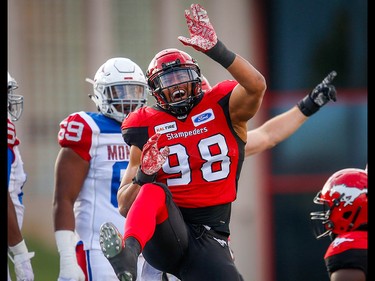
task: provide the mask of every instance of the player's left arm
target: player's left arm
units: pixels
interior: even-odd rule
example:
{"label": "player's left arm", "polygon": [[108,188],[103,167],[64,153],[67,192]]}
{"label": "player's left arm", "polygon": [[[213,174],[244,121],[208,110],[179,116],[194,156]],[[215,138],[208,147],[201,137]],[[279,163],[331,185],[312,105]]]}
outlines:
{"label": "player's left arm", "polygon": [[269,120],[259,127],[255,129],[247,131],[247,142],[245,146],[245,157],[258,153],[262,152],[275,146],[282,141],[287,138],[295,132],[308,118],[304,115],[303,115],[296,105],[294,107],[287,111]]}
{"label": "player's left arm", "polygon": [[185,10],[185,16],[190,35],[190,39],[179,35],[178,39],[185,45],[191,46],[195,49],[204,53],[227,69],[232,76],[239,84],[233,90],[229,102],[229,108],[230,116],[234,129],[241,138],[246,142],[247,121],[255,115],[261,105],[266,89],[266,82],[264,76],[248,61],[239,55],[231,51],[224,45],[222,41],[218,40],[216,33],[208,17],[206,10],[200,4],[192,4],[189,10]]}
{"label": "player's left arm", "polygon": [[60,257],[60,267],[58,281],[71,280],[83,281],[85,276],[77,261],[75,253],[76,245],[75,227],[74,204],[82,188],[85,179],[89,170],[89,161],[84,159],[72,149],[68,147],[61,147],[55,163],[55,185],[53,201],[53,218],[56,244]]}
{"label": "player's left arm", "polygon": [[316,113],[319,109],[330,101],[336,101],[336,95],[337,95],[335,87],[331,83],[336,75],[336,71],[332,71],[307,95],[297,103],[298,104],[289,110],[269,120],[261,126],[253,130],[247,131],[247,142],[245,148],[245,156],[249,156],[253,154],[258,153],[271,148],[287,138],[300,128],[303,123],[312,115]]}

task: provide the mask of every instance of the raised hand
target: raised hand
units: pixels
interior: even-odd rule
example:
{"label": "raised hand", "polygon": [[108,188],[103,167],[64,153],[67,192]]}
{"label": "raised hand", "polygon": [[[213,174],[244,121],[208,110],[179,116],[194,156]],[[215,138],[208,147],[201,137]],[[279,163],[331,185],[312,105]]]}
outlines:
{"label": "raised hand", "polygon": [[320,107],[324,105],[329,101],[331,100],[336,101],[336,91],[335,86],[330,84],[337,75],[336,71],[332,71],[325,77],[321,83],[316,86],[310,94],[311,99]]}
{"label": "raised hand", "polygon": [[218,39],[215,31],[209,19],[206,11],[201,5],[197,4],[193,4],[190,6],[190,10],[185,10],[185,16],[190,34],[190,38],[179,36],[178,38],[184,45],[191,46],[195,49],[206,54],[208,56],[222,65],[223,67],[228,68],[232,64],[235,59],[236,55],[232,51],[228,50],[224,44]]}
{"label": "raised hand", "polygon": [[337,75],[336,71],[331,71],[323,80],[323,81],[316,86],[310,93],[297,104],[302,113],[306,116],[310,116],[319,110],[323,106],[331,100],[336,101],[336,91],[335,86],[331,84],[333,80]]}
{"label": "raised hand", "polygon": [[178,39],[185,45],[191,46],[197,50],[203,52],[205,52],[213,48],[217,43],[218,39],[215,31],[208,17],[207,12],[201,5],[197,4],[192,4],[189,10],[185,10],[185,16],[188,27],[190,34],[190,39],[179,35]]}

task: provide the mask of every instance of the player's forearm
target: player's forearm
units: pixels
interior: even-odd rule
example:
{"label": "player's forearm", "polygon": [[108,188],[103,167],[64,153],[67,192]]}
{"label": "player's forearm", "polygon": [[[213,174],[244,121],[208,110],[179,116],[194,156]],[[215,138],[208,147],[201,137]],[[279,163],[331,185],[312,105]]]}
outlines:
{"label": "player's forearm", "polygon": [[8,192],[8,242],[8,246],[13,246],[17,244],[23,240],[23,239],[18,223],[17,217],[14,206],[13,202]]}
{"label": "player's forearm", "polygon": [[269,136],[268,146],[270,149],[282,141],[286,139],[300,128],[300,127],[308,118],[299,110],[297,106],[295,106],[288,111],[273,118],[268,121],[262,126],[266,132]]}
{"label": "player's forearm", "polygon": [[119,211],[122,216],[126,217],[129,210],[137,196],[140,190],[140,186],[138,184],[130,183],[124,185],[120,187],[117,195],[118,203],[118,207]]}
{"label": "player's forearm", "polygon": [[245,148],[245,157],[256,154],[272,148],[282,141],[286,139],[301,127],[301,126],[308,118],[299,110],[297,106],[295,106],[287,111],[271,119],[266,122],[261,126],[255,129],[251,130],[247,132],[247,142]]}
{"label": "player's forearm", "polygon": [[53,212],[54,230],[56,231],[61,230],[65,230],[74,231],[75,229],[75,219],[73,207],[73,204],[70,202],[57,201],[56,204],[54,201],[53,208]]}

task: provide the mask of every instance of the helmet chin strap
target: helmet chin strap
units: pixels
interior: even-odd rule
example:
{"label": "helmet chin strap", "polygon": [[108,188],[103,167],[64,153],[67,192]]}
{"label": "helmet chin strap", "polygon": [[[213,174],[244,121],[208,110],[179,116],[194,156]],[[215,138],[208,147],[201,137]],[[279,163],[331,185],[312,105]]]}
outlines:
{"label": "helmet chin strap", "polygon": [[172,114],[173,114],[179,119],[184,119],[186,118],[188,113],[191,109],[192,107],[189,102],[192,98],[193,97],[190,97],[185,100],[179,102],[171,103],[173,104],[168,104],[169,110]]}

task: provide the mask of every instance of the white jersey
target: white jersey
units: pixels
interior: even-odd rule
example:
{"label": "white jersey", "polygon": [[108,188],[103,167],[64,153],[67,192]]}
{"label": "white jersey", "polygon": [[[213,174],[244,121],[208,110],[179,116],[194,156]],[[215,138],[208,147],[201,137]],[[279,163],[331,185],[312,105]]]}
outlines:
{"label": "white jersey", "polygon": [[61,122],[58,137],[59,144],[63,147],[68,147],[72,149],[84,159],[90,162],[90,166],[89,171],[75,204],[74,209],[76,224],[76,231],[84,246],[84,250],[88,250],[95,249],[100,250],[99,237],[99,230],[101,225],[105,222],[112,221],[123,235],[125,219],[118,211],[117,193],[120,183],[121,177],[128,164],[129,158],[129,148],[123,140],[119,123],[98,113],[77,112],[70,115]]}
{"label": "white jersey", "polygon": [[11,151],[13,156],[13,160],[11,164],[8,189],[14,205],[16,211],[19,227],[21,229],[23,223],[24,213],[24,206],[22,202],[23,194],[22,190],[25,182],[26,182],[27,176],[24,170],[23,162],[21,156],[19,149],[20,140],[16,137],[16,129],[14,123],[13,124],[8,117],[8,127],[7,131],[8,139],[8,147]]}
{"label": "white jersey", "polygon": [[[71,114],[60,123],[60,130],[58,134],[58,139],[60,146],[70,148],[90,163],[89,171],[74,206],[76,232],[79,240],[83,242],[83,250],[90,251],[89,256],[86,252],[86,273],[89,280],[118,280],[111,266],[102,253],[99,242],[99,232],[101,224],[110,221],[116,226],[122,235],[124,234],[125,219],[118,211],[117,193],[121,180],[129,161],[130,149],[123,139],[121,132],[121,124],[99,113],[85,112],[81,111]],[[138,281],[162,281],[162,273],[147,264],[141,254],[138,263]],[[168,280],[178,280],[174,276],[170,276]]]}
{"label": "white jersey", "polygon": [[[11,153],[11,157],[12,161],[9,168],[8,166],[9,173],[8,188],[9,193],[14,206],[17,218],[19,229],[21,229],[23,224],[24,214],[25,209],[22,201],[23,197],[23,191],[22,191],[25,181],[26,183],[27,176],[24,170],[23,162],[21,156],[19,149],[20,141],[17,137],[16,132],[16,128],[13,122],[8,118],[7,133],[7,146]],[[8,275],[7,280],[11,281],[9,270],[9,265],[8,267]]]}

